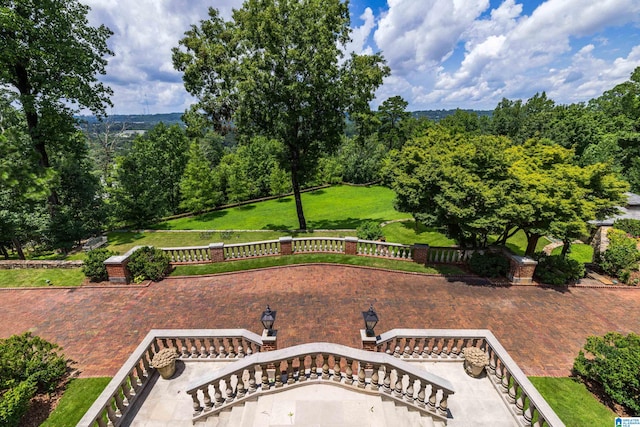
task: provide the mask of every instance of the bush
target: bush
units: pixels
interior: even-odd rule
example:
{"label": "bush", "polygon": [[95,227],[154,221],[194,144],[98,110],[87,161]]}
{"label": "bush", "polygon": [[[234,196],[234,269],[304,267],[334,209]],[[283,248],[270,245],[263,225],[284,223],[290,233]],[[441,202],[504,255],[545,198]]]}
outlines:
{"label": "bush", "polygon": [[170,264],[170,256],[160,249],[146,246],[138,249],[130,256],[128,266],[130,272],[136,282],[149,279],[155,281],[161,280],[169,272]]}
{"label": "bush", "polygon": [[624,270],[634,270],[638,267],[637,263],[640,258],[640,253],[637,249],[636,244],[636,239],[628,237],[624,231],[613,229],[608,232],[610,243],[608,249],[601,255],[600,262],[601,268],[607,273],[614,276],[619,277]]}
{"label": "bush", "polygon": [[383,234],[381,226],[377,222],[371,221],[367,221],[360,225],[357,229],[357,238],[365,240],[377,240],[382,238]]}
{"label": "bush", "polygon": [[588,337],[585,345],[574,362],[574,371],[585,379],[601,384],[606,394],[617,403],[626,407],[632,411],[634,416],[640,415],[640,336],[630,333],[627,337],[615,332],[609,332],[604,337],[592,336]]}
{"label": "bush", "polygon": [[88,252],[82,268],[83,273],[92,281],[97,282],[108,280],[108,274],[104,261],[111,256],[116,255],[116,253],[105,248],[98,248]]}
{"label": "bush", "polygon": [[621,230],[635,237],[640,237],[640,220],[632,219],[619,219],[614,222],[613,227],[616,229]]}
{"label": "bush", "polygon": [[0,398],[0,425],[10,427],[19,426],[22,417],[28,408],[31,398],[35,395],[37,388],[35,381],[30,379],[21,382],[16,386],[5,391]]}
{"label": "bush", "polygon": [[0,390],[11,387],[15,383],[30,379],[34,381],[40,391],[52,392],[66,372],[67,366],[65,358],[57,352],[60,348],[56,345],[36,336],[33,336],[28,332],[21,335],[15,335],[0,341]]}
{"label": "bush", "polygon": [[479,252],[473,253],[468,262],[468,266],[473,273],[483,277],[494,277],[505,276],[509,268],[509,261],[502,255],[498,253],[493,253],[487,252],[483,254]]}
{"label": "bush", "polygon": [[585,276],[585,269],[583,264],[575,260],[568,258],[564,258],[559,255],[553,255],[551,256],[541,253],[536,256],[538,263],[535,272],[535,276],[540,282],[557,286],[566,284],[570,282],[578,280]]}

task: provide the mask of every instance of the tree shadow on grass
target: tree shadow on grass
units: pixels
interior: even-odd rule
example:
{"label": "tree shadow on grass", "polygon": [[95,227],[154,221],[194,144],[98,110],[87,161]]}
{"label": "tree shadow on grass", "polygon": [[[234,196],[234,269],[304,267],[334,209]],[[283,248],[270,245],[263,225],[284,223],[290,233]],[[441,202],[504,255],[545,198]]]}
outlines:
{"label": "tree shadow on grass", "polygon": [[129,244],[141,239],[145,236],[143,233],[123,232],[119,232],[115,231],[108,234],[108,243],[111,245],[118,245]]}
{"label": "tree shadow on grass", "polygon": [[249,204],[251,205],[244,205],[234,208],[240,211],[250,211],[255,209],[257,205],[253,204]]}
{"label": "tree shadow on grass", "polygon": [[333,220],[319,220],[309,221],[310,228],[317,229],[355,229],[363,223],[369,221],[380,223],[384,221],[384,218],[356,218],[351,217],[347,218]]}
{"label": "tree shadow on grass", "polygon": [[277,231],[288,231],[291,229],[291,225],[281,224],[268,224],[263,227],[264,230]]}
{"label": "tree shadow on grass", "polygon": [[327,194],[325,193],[327,192],[323,189],[319,189],[311,192],[305,193],[303,193],[311,196],[315,196]]}
{"label": "tree shadow on grass", "polygon": [[275,200],[279,203],[287,203],[292,202],[293,199],[290,197],[282,197],[284,198],[279,198]]}

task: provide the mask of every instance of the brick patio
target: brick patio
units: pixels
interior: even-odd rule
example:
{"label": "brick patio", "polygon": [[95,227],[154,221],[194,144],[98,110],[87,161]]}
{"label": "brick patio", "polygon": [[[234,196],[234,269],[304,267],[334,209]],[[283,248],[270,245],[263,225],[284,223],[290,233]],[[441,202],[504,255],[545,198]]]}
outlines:
{"label": "brick patio", "polygon": [[258,318],[267,303],[278,312],[276,325],[280,347],[316,341],[328,341],[358,347],[362,318],[360,312],[373,303],[381,319],[376,331],[381,332],[395,328],[474,328],[491,330],[527,375],[544,376],[569,376],[573,360],[588,335],[603,334],[609,331],[640,332],[640,289],[607,289],[573,288],[565,292],[539,287],[495,287],[479,285],[478,281],[401,273],[351,267],[314,265],[289,267],[206,277],[168,279],[148,286],[62,289],[44,288],[17,290],[0,289],[0,338],[29,330],[64,347],[65,354],[74,360],[84,376],[113,376],[148,330],[155,328],[244,328],[260,333],[261,327]]}

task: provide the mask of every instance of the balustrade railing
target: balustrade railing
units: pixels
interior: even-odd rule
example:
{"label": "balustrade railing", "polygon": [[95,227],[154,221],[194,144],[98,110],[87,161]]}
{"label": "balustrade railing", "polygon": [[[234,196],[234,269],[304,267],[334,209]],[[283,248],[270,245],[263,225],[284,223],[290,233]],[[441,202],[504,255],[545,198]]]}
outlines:
{"label": "balustrade railing", "polygon": [[400,359],[425,359],[448,360],[463,359],[462,349],[469,346],[478,347],[485,351],[489,358],[489,365],[486,370],[492,382],[510,404],[520,424],[524,426],[541,427],[545,426],[554,427],[565,426],[563,423],[495,337],[489,330],[422,330],[396,329],[381,334],[376,342],[376,350]]}
{"label": "balustrade railing", "polygon": [[[442,263],[450,264],[463,263],[467,262],[474,253],[479,250],[475,249],[466,249],[455,247],[438,247],[430,246],[427,255],[427,263],[431,263],[435,264]],[[480,250],[481,253],[484,251]]]}
{"label": "balustrade railing", "polygon": [[262,344],[261,337],[254,333],[245,330],[235,329],[224,329],[220,330],[153,330],[146,336],[77,425],[83,427],[118,427],[123,423],[128,411],[147,385],[155,371],[150,365],[154,355],[163,348],[176,348],[179,359],[240,359],[258,352]]}
{"label": "balustrade railing", "polygon": [[280,252],[278,240],[270,240],[264,241],[246,243],[232,244],[224,246],[224,259],[229,260],[242,259],[274,255],[278,255]]}
{"label": "balustrade railing", "polygon": [[357,248],[358,255],[373,256],[390,258],[394,259],[412,261],[412,247],[409,245],[376,241],[362,240],[358,240],[358,244]]}
{"label": "balustrade railing", "polygon": [[325,238],[296,238],[292,239],[292,253],[316,253],[320,252],[325,253],[344,253],[345,249],[345,238],[337,238],[327,237]]}
{"label": "balustrade railing", "polygon": [[386,354],[359,350],[335,344],[323,343],[305,344],[276,351],[259,353],[216,371],[208,379],[200,380],[186,389],[192,398],[194,412],[193,419],[194,423],[261,394],[278,392],[293,387],[315,384],[329,384],[378,395],[385,399],[392,400],[440,420],[447,420],[448,397],[455,392],[450,383],[446,380]]}
{"label": "balustrade railing", "polygon": [[197,246],[193,247],[185,247],[163,248],[161,249],[169,255],[172,263],[203,263],[211,261],[210,256],[209,246]]}

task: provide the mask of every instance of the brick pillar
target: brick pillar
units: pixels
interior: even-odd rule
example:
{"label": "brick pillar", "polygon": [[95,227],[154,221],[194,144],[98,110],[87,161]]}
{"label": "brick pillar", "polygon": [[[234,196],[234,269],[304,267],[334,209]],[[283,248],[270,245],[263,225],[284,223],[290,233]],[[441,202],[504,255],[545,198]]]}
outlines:
{"label": "brick pillar", "polygon": [[362,346],[362,349],[367,351],[371,351],[375,352],[377,349],[377,337],[368,337],[365,330],[360,330]]}
{"label": "brick pillar", "polygon": [[209,246],[210,255],[210,259],[212,263],[223,262],[225,261],[224,256],[224,243],[210,243]]}
{"label": "brick pillar", "polygon": [[518,256],[510,253],[505,253],[510,263],[510,269],[507,275],[507,277],[512,284],[516,285],[527,284],[531,284],[533,281],[534,272],[537,265],[537,261],[527,257]]}
{"label": "brick pillar", "polygon": [[272,335],[268,335],[268,331],[264,328],[262,335],[262,341],[261,352],[269,351],[273,351],[277,350],[277,330],[273,330]]}
{"label": "brick pillar", "polygon": [[414,262],[424,265],[427,263],[429,247],[429,245],[425,244],[415,243],[413,246],[413,258]]}
{"label": "brick pillar", "polygon": [[131,275],[127,266],[129,260],[128,256],[112,256],[106,260],[104,262],[108,275],[110,282],[115,283],[121,283],[128,284],[131,280]]}
{"label": "brick pillar", "polygon": [[288,236],[287,237],[283,237],[279,238],[280,248],[280,255],[291,255],[293,254],[292,247],[292,237]]}
{"label": "brick pillar", "polygon": [[356,237],[345,237],[345,245],[344,247],[345,255],[357,255],[357,250],[358,238]]}

